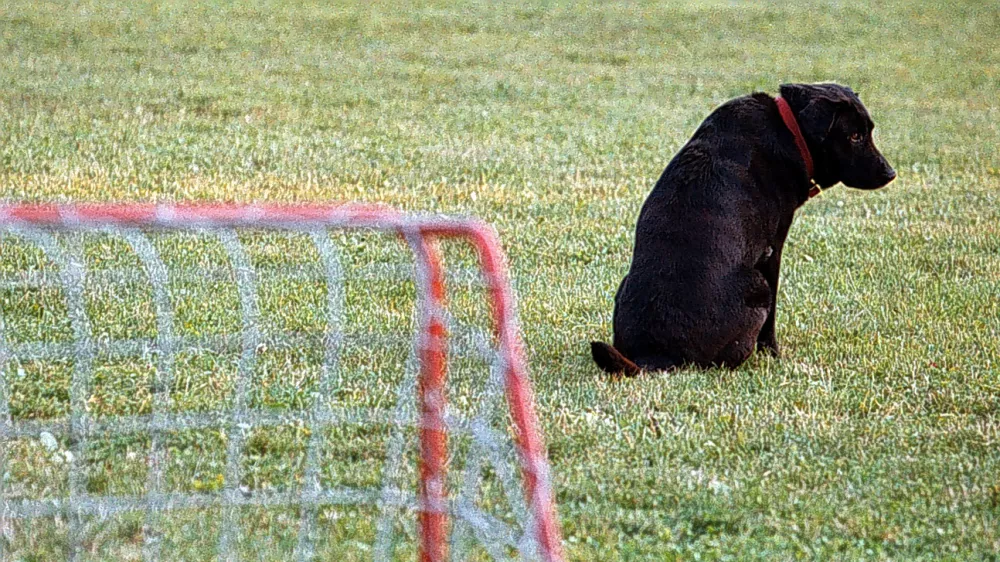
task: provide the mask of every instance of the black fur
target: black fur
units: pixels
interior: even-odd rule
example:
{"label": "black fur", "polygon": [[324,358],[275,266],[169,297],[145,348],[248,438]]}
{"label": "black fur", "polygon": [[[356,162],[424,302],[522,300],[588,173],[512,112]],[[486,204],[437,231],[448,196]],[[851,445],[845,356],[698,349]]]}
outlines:
{"label": "black fur", "polygon": [[[775,333],[775,306],[782,249],[796,210],[807,200],[811,185],[805,164],[773,98],[760,92],[726,102],[709,115],[664,171],[643,206],[638,220],[632,264],[616,293],[614,317],[614,346],[592,341],[593,360],[605,371],[633,375],[642,370],[665,370],[685,365],[737,367],[758,347],[778,356],[779,351]],[[814,181],[824,188],[839,182],[861,189],[877,189],[895,179],[895,172],[872,142],[873,121],[855,93],[848,88],[834,84],[793,84],[780,86],[781,93],[795,115],[815,163]]]}

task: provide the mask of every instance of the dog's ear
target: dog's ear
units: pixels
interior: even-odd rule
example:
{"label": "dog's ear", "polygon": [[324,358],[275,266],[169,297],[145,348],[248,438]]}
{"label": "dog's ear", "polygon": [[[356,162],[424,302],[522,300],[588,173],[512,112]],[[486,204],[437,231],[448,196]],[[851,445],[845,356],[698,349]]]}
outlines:
{"label": "dog's ear", "polygon": [[781,96],[787,101],[805,135],[817,143],[823,143],[831,131],[839,113],[852,108],[852,101],[850,97],[850,90],[842,86],[831,84],[785,84],[780,87]]}

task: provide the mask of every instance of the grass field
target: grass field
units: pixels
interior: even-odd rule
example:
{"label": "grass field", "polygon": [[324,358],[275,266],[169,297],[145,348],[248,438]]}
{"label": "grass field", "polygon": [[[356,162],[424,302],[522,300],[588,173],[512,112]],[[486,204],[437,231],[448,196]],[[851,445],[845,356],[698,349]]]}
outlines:
{"label": "grass field", "polygon": [[[0,199],[18,201],[380,201],[408,209],[478,215],[497,226],[511,261],[530,362],[553,464],[567,553],[573,560],[698,559],[998,559],[1000,545],[1000,10],[984,2],[842,2],[748,3],[688,0],[682,3],[354,3],[264,2],[258,3],[2,2],[0,10]],[[613,383],[598,374],[585,342],[609,337],[614,290],[627,269],[637,210],[668,160],[711,109],[727,99],[757,90],[775,93],[780,82],[824,80],[846,83],[858,91],[877,121],[877,141],[900,177],[883,191],[860,193],[838,186],[802,208],[786,246],[777,322],[783,358],[756,357],[735,372],[690,370]],[[26,419],[66,411],[69,370],[27,366],[15,409]],[[10,290],[0,293],[0,310],[34,336],[61,338],[58,305]],[[110,367],[97,377],[103,393],[89,406],[94,413],[149,411],[149,397],[134,394],[150,373],[118,378]],[[255,482],[294,480],[294,466],[260,459],[301,452],[303,437],[278,432],[258,439]],[[188,386],[175,390],[194,410],[224,400],[227,379],[211,366],[191,365]],[[156,328],[111,294],[90,303],[107,334]],[[390,295],[412,299],[407,290],[358,285],[352,302],[361,328]],[[290,330],[315,322],[278,288],[263,305]],[[346,476],[366,480],[367,446],[385,439],[345,432],[340,443],[355,453]],[[236,296],[211,302],[218,312],[187,310],[192,333],[239,322],[223,313]],[[42,560],[59,551],[65,528],[31,541],[22,527],[16,547]],[[289,374],[253,400],[284,405],[301,400],[299,383]],[[130,471],[142,471],[141,457],[121,470],[89,475],[94,491],[115,491]],[[124,556],[139,530],[136,523],[93,552],[95,558]],[[194,458],[187,485],[214,487],[220,464]],[[356,383],[344,399],[377,402],[391,386]],[[277,268],[298,249],[261,246],[255,259]],[[89,248],[91,260],[125,259],[122,245],[106,242]],[[24,466],[14,476],[27,487],[49,473]],[[201,442],[191,455],[210,457],[224,447],[220,440]],[[402,348],[358,364],[401,361]],[[218,260],[207,255],[176,254],[177,262]],[[15,268],[26,259],[0,256],[0,267]],[[362,556],[331,546],[326,556]]]}

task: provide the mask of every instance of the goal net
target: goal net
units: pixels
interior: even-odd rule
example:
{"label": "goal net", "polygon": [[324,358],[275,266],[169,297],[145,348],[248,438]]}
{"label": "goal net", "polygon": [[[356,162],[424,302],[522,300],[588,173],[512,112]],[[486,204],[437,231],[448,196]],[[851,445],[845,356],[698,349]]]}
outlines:
{"label": "goal net", "polygon": [[407,214],[382,207],[352,204],[333,206],[0,205],[0,559],[141,560],[397,560],[562,559],[548,464],[527,375],[504,258],[493,230],[478,221]]}

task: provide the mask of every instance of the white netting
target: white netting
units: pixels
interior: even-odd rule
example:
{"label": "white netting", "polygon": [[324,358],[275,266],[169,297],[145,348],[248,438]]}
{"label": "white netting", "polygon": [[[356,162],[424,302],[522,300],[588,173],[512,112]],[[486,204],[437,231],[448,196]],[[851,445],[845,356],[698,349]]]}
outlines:
{"label": "white netting", "polygon": [[[447,271],[449,313],[433,303],[420,231],[392,234],[311,228],[275,230],[214,228],[153,230],[104,226],[67,231],[0,222],[0,462],[2,503],[1,559],[248,559],[413,559],[419,547],[418,470],[420,459],[418,385],[422,352],[438,344],[420,325],[434,314],[446,323],[449,336],[445,423],[448,435],[447,502],[436,508],[448,514],[449,556],[456,560],[535,558],[540,555],[505,400],[505,366],[477,269],[463,266]],[[473,253],[457,246],[446,252],[459,266],[475,264]]]}

